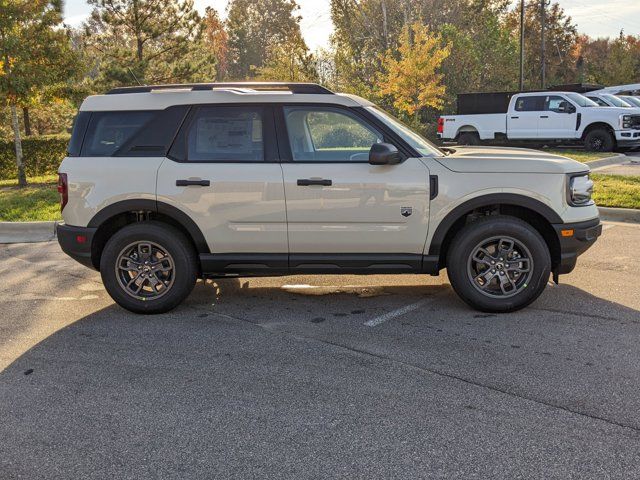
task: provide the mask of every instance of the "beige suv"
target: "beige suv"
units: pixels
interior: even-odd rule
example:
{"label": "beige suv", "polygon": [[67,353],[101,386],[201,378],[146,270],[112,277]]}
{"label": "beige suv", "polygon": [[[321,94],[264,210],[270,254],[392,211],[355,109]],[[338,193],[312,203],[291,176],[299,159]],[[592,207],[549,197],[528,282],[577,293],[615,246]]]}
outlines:
{"label": "beige suv", "polygon": [[294,83],[220,83],[121,88],[85,99],[76,118],[68,153],[59,170],[59,187],[64,224],[57,227],[61,249],[82,263],[99,270],[106,288],[117,304],[137,313],[159,313],[176,307],[191,291],[197,278],[311,273],[334,274],[422,273],[436,275],[446,267],[453,287],[462,299],[478,310],[497,312],[513,311],[529,304],[540,295],[550,277],[572,271],[577,257],[602,233],[597,210],[591,199],[592,186],[586,166],[566,158],[529,150],[489,148],[439,149],[372,103],[354,95],[335,94],[319,85]]}

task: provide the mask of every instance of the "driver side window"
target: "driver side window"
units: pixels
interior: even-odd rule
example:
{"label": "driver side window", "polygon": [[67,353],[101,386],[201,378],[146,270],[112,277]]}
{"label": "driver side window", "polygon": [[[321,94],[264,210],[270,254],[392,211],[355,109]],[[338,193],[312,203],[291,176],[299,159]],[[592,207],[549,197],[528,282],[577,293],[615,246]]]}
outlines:
{"label": "driver side window", "polygon": [[303,162],[367,162],[372,144],[383,142],[383,135],[355,115],[337,108],[325,107],[292,106],[283,108],[289,140],[294,161]]}

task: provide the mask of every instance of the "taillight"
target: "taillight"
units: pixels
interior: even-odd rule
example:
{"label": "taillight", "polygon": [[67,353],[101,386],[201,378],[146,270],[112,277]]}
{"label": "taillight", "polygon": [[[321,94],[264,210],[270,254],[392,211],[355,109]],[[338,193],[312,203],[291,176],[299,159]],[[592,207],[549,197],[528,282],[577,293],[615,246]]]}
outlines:
{"label": "taillight", "polygon": [[68,201],[68,188],[67,173],[58,173],[58,179],[57,190],[60,195],[60,210],[62,211],[66,205]]}
{"label": "taillight", "polygon": [[437,132],[439,133],[443,133],[444,125],[444,118],[440,117],[438,119]]}

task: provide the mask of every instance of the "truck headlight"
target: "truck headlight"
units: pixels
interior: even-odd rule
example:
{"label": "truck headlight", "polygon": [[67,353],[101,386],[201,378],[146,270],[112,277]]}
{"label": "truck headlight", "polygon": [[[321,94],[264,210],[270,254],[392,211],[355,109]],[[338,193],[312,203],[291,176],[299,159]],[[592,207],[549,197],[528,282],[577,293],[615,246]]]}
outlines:
{"label": "truck headlight", "polygon": [[620,118],[620,123],[622,128],[625,129],[631,128],[631,115],[621,115]]}
{"label": "truck headlight", "polygon": [[590,179],[588,174],[582,174],[573,176],[569,177],[568,190],[568,199],[571,206],[581,206],[590,205],[592,202],[591,197],[592,197],[594,182]]}

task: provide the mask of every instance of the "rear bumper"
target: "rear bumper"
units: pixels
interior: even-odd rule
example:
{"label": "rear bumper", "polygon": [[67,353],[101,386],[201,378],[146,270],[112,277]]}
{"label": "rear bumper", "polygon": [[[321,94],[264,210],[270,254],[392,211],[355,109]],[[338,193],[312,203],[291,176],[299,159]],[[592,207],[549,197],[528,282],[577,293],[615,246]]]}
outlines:
{"label": "rear bumper", "polygon": [[86,266],[95,269],[95,267],[92,262],[91,248],[93,237],[97,229],[95,228],[70,226],[65,224],[58,224],[56,232],[59,243],[62,250],[73,259]]}
{"label": "rear bumper", "polygon": [[[602,225],[598,217],[588,221],[575,223],[557,224],[552,225],[558,237],[560,246],[560,263],[554,268],[554,273],[561,274],[565,274],[569,273],[575,268],[577,257],[583,253],[593,245],[602,232]],[[572,231],[571,235],[568,231]]]}

